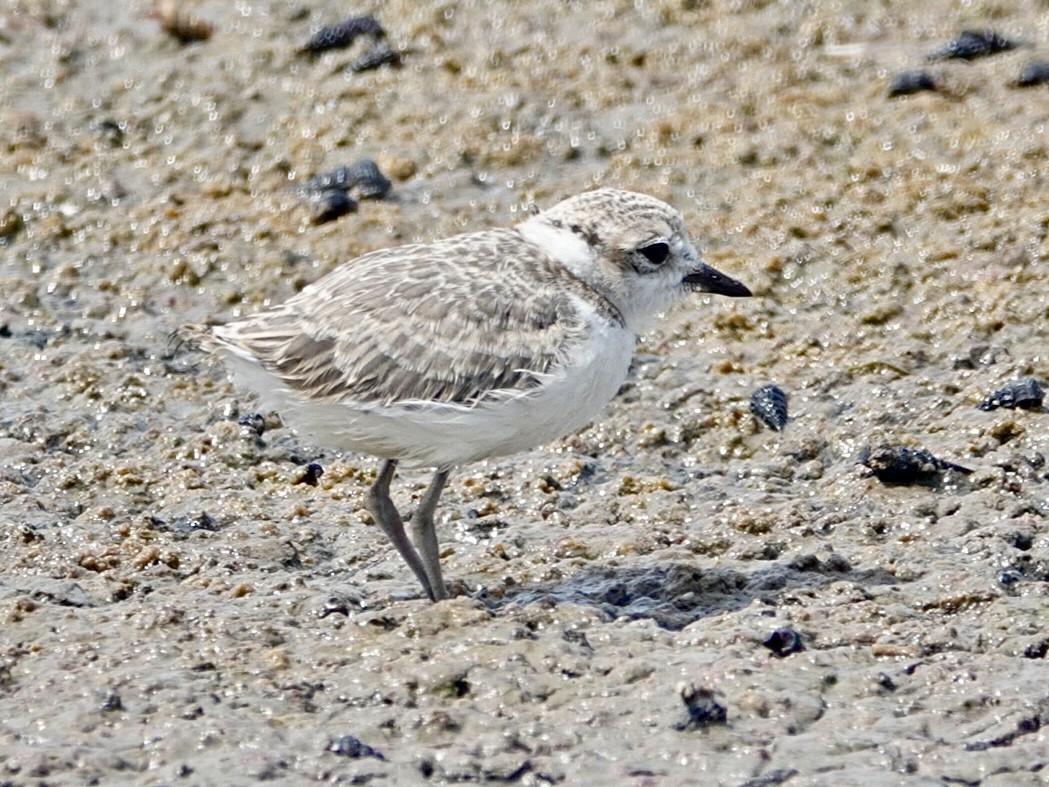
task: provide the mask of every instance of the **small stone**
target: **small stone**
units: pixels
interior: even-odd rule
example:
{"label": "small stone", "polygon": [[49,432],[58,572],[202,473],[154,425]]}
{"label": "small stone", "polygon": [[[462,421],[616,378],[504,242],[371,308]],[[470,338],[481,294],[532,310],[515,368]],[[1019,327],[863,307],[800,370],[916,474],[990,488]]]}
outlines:
{"label": "small stone", "polygon": [[710,689],[691,686],[682,690],[680,695],[688,714],[686,720],[673,725],[675,730],[682,731],[693,730],[712,725],[725,723],[727,719],[727,709],[714,699],[715,692]]}
{"label": "small stone", "polygon": [[770,650],[776,656],[782,658],[805,649],[800,635],[788,626],[773,631],[762,641],[762,645]]}
{"label": "small stone", "polygon": [[1042,638],[1028,644],[1024,649],[1021,655],[1025,658],[1032,659],[1044,659],[1049,652],[1049,639]]}
{"label": "small stone", "polygon": [[109,690],[103,693],[100,708],[101,712],[111,712],[124,710],[124,708],[121,697],[118,693],[112,690]]}
{"label": "small stone", "polygon": [[894,97],[908,95],[923,91],[937,91],[937,86],[931,75],[926,71],[918,69],[910,69],[899,72],[895,75],[890,83],[888,95]]}
{"label": "small stone", "polygon": [[256,412],[252,412],[239,417],[238,424],[246,426],[253,431],[256,435],[260,436],[265,432],[266,426],[266,421],[264,416],[260,413]]}
{"label": "small stone", "polygon": [[331,190],[347,192],[355,190],[361,199],[380,199],[387,195],[392,185],[379,169],[373,160],[365,158],[357,161],[350,165],[344,165],[327,172],[315,176],[302,185],[302,190],[306,192],[325,192]]}
{"label": "small stone", "polygon": [[344,191],[329,189],[311,195],[309,199],[311,215],[311,222],[316,225],[322,224],[335,220],[348,213],[356,211],[357,203]]}
{"label": "small stone", "polygon": [[327,750],[339,756],[345,756],[354,759],[369,757],[373,757],[380,760],[385,761],[385,756],[381,753],[364,743],[357,738],[351,735],[345,735],[329,743]]}
{"label": "small stone", "polygon": [[786,393],[775,384],[766,384],[755,390],[750,398],[750,411],[764,423],[775,431],[782,431],[788,419],[788,401]]}
{"label": "small stone", "polygon": [[1001,571],[998,575],[997,580],[1000,585],[1004,587],[1009,588],[1023,580],[1023,575],[1020,571],[1009,569]]}
{"label": "small stone", "polygon": [[1049,61],[1030,61],[1023,66],[1015,83],[1016,87],[1027,87],[1040,85],[1049,83]]}
{"label": "small stone", "polygon": [[317,612],[317,617],[322,619],[334,614],[349,616],[351,608],[351,602],[349,598],[341,594],[333,594],[326,599],[321,607]]}
{"label": "small stone", "polygon": [[1028,410],[1041,409],[1045,392],[1039,382],[1032,377],[1025,380],[1010,383],[993,393],[979,405],[979,409],[986,411],[994,410],[1000,407],[1011,409],[1019,408]]}
{"label": "small stone", "polygon": [[893,692],[897,690],[897,685],[890,675],[880,671],[875,678],[875,682],[879,687],[888,692]]}
{"label": "small stone", "polygon": [[392,49],[387,41],[381,40],[347,67],[352,72],[357,73],[378,68],[384,65],[400,66],[401,62],[401,57],[400,53]]}
{"label": "small stone", "polygon": [[304,54],[316,54],[327,50],[347,47],[360,36],[367,35],[377,39],[384,38],[386,34],[383,28],[373,16],[368,15],[352,16],[336,24],[324,26],[315,33],[299,51]]}
{"label": "small stone", "polygon": [[311,462],[305,467],[302,475],[293,482],[294,485],[304,484],[315,487],[318,485],[319,478],[323,475],[323,468],[319,463]]}
{"label": "small stone", "polygon": [[927,483],[936,479],[941,472],[948,471],[971,474],[973,470],[939,459],[925,451],[899,446],[883,445],[873,449],[867,448],[861,452],[858,461],[883,483],[904,485],[908,484]]}
{"label": "small stone", "polygon": [[971,60],[995,54],[1016,48],[1018,44],[990,30],[979,31],[975,30],[965,30],[957,37],[929,55],[927,60],[958,59]]}

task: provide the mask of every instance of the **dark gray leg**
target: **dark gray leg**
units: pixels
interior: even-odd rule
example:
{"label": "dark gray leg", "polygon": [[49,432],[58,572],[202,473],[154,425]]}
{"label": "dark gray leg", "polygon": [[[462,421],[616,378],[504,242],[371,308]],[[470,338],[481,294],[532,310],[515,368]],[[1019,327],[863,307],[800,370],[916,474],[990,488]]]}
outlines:
{"label": "dark gray leg", "polygon": [[427,576],[434,600],[447,599],[449,595],[443,581],[439,558],[439,548],[435,530],[434,513],[439,499],[449,475],[448,471],[436,471],[410,522],[412,539],[420,553],[422,562]]}
{"label": "dark gray leg", "polygon": [[[405,531],[403,522],[389,495],[389,488],[396,469],[396,460],[384,460],[376,480],[366,495],[365,504],[367,509],[416,575],[431,600],[438,600],[447,596],[442,582],[440,586],[441,596],[436,595],[430,580],[427,568],[414,548]],[[440,580],[439,569],[437,576]]]}

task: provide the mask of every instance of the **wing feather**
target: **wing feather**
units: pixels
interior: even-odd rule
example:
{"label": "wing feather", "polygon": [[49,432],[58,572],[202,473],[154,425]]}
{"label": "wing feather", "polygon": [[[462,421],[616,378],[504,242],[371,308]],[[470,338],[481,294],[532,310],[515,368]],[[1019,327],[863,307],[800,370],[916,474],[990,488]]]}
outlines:
{"label": "wing feather", "polygon": [[[572,294],[601,301],[600,309],[612,319],[618,316],[614,308],[513,230],[494,230],[368,254],[334,271],[283,304],[243,321],[215,328],[215,338],[255,358],[292,389],[314,400],[380,405],[434,402],[469,406],[494,397],[525,395],[562,364],[571,348],[585,339],[587,327]],[[536,279],[551,286],[535,286]]]}

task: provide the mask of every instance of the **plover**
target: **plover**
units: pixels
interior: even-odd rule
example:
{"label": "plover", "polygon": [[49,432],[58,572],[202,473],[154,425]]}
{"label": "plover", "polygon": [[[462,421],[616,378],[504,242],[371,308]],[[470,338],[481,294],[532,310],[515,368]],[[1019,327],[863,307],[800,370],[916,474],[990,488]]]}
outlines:
{"label": "plover", "polygon": [[[370,252],[337,268],[287,301],[241,321],[212,326],[184,325],[178,335],[225,358],[237,383],[256,393],[264,406],[276,409],[285,421],[323,447],[372,455],[383,461],[365,500],[366,508],[404,558],[431,600],[448,598],[440,566],[433,514],[451,470],[466,463],[530,449],[580,429],[596,417],[625,380],[637,336],[684,295],[696,291],[738,297],[751,295],[748,287],[702,263],[677,210],[656,198],[623,190],[600,189],[573,196],[509,229],[490,229],[426,243]],[[434,476],[410,519],[411,538],[389,494],[397,464],[435,468]]]}

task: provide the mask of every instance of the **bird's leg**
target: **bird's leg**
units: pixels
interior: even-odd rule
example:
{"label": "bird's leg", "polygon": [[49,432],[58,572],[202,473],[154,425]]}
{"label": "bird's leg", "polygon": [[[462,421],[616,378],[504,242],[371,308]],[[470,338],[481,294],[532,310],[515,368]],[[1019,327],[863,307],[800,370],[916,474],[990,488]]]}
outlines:
{"label": "bird's leg", "polygon": [[445,470],[437,470],[410,521],[412,539],[420,553],[434,600],[449,598],[441,573],[438,542],[435,531],[434,514],[439,499],[448,478],[449,472]]}
{"label": "bird's leg", "polygon": [[442,582],[440,586],[441,596],[435,595],[435,590],[431,583],[427,567],[420,558],[405,531],[402,519],[389,495],[389,488],[396,469],[396,460],[385,460],[374,483],[370,488],[365,499],[366,508],[414,572],[431,600],[437,600],[447,595]]}

